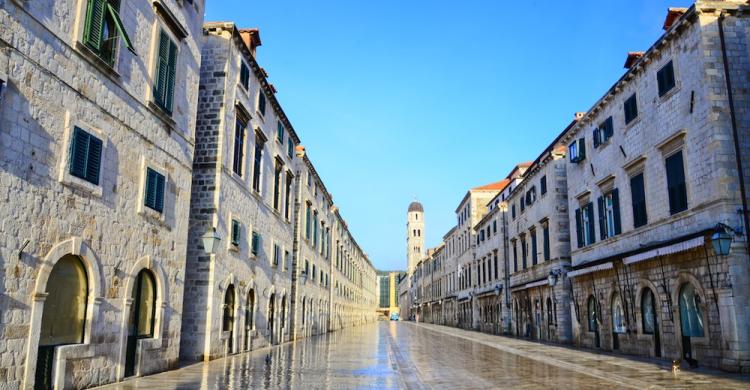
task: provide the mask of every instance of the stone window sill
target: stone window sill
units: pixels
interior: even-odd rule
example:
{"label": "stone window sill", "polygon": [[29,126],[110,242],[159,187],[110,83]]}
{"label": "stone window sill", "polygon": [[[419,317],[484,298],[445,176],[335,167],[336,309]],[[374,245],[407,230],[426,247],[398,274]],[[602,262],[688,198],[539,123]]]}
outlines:
{"label": "stone window sill", "polygon": [[92,50],[84,44],[80,42],[76,42],[75,45],[76,50],[81,54],[83,58],[115,82],[119,84],[121,77],[119,73],[115,70],[113,65],[111,65],[102,59]]}

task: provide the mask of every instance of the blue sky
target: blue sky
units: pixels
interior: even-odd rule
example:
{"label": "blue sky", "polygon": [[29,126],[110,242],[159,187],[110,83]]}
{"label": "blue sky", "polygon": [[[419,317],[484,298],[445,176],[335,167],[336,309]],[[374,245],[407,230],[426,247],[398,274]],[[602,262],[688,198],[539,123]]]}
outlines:
{"label": "blue sky", "polygon": [[258,62],[268,71],[280,101],[359,244],[379,269],[404,269],[406,262],[405,222],[408,204],[416,197],[424,204],[427,246],[436,246],[455,222],[454,210],[468,188],[502,179],[516,162],[533,160],[571,120],[575,111],[586,111],[624,72],[623,65],[628,51],[646,50],[660,35],[668,6],[690,6],[690,0],[578,0],[573,7],[566,1],[530,1],[508,4],[502,1],[279,1],[207,0],[206,21],[235,21],[239,27],[259,27],[263,44],[257,51]]}

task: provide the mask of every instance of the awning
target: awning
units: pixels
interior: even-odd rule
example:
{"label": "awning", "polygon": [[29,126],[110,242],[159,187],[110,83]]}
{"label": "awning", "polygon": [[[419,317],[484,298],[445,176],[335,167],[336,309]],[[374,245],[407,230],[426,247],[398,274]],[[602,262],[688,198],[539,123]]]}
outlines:
{"label": "awning", "polygon": [[653,249],[648,251],[623,258],[623,263],[628,265],[647,260],[660,256],[672,254],[685,251],[705,245],[705,240],[703,236],[699,236],[691,239],[665,246]]}
{"label": "awning", "polygon": [[567,275],[570,278],[579,276],[599,271],[613,269],[613,262],[607,262],[605,263],[589,267],[583,268],[568,272]]}
{"label": "awning", "polygon": [[523,285],[513,288],[512,287],[512,291],[519,291],[535,287],[544,286],[549,284],[548,280],[546,278],[544,279],[533,282],[527,283]]}

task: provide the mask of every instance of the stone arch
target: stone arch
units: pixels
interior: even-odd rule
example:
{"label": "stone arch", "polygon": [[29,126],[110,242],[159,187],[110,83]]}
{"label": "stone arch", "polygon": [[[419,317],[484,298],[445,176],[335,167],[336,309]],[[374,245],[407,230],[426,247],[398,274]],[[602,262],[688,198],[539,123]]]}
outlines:
{"label": "stone arch", "polygon": [[[99,306],[104,296],[104,287],[99,258],[82,237],[74,236],[58,243],[51,248],[44,257],[39,269],[31,299],[31,312],[26,352],[26,361],[23,380],[25,387],[33,387],[35,377],[40,333],[48,280],[53,269],[59,260],[68,255],[72,255],[78,257],[86,271],[87,285],[86,319],[85,318],[83,345],[91,345],[92,335],[98,329],[93,325],[99,321]],[[90,353],[86,347],[68,350],[64,355],[57,358],[58,362],[57,367],[65,367],[66,358],[72,358]],[[64,373],[54,373],[53,381],[57,387],[62,388],[64,379]]]}
{"label": "stone arch", "polygon": [[677,277],[672,281],[671,296],[673,302],[671,307],[672,315],[674,319],[674,332],[676,340],[682,351],[682,332],[681,319],[679,305],[679,299],[681,288],[686,284],[690,282],[701,300],[700,308],[703,325],[704,336],[696,338],[702,340],[701,343],[708,342],[711,326],[709,322],[710,314],[709,312],[713,305],[710,305],[708,301],[706,291],[703,286],[698,277],[690,272],[684,271],[678,273]]}
{"label": "stone arch", "polygon": [[133,304],[132,295],[135,284],[135,279],[142,270],[146,270],[150,271],[154,278],[157,293],[155,305],[156,309],[154,321],[154,330],[153,339],[161,339],[164,331],[165,318],[165,312],[169,295],[169,289],[167,281],[166,273],[159,262],[154,262],[150,256],[146,255],[136,261],[125,274],[123,279],[124,289],[121,314],[122,313],[120,333],[120,346],[119,359],[117,367],[117,380],[123,380],[125,373],[125,367],[127,335],[127,329],[130,311],[130,306]]}
{"label": "stone arch", "polygon": [[637,328],[639,334],[643,334],[643,324],[642,301],[644,293],[647,289],[651,290],[657,311],[657,315],[660,315],[658,319],[658,324],[660,333],[663,334],[662,329],[662,322],[664,322],[663,308],[664,301],[657,285],[654,284],[651,280],[644,278],[640,278],[639,283],[637,287],[635,299],[635,308],[637,315],[634,316],[637,323]]}

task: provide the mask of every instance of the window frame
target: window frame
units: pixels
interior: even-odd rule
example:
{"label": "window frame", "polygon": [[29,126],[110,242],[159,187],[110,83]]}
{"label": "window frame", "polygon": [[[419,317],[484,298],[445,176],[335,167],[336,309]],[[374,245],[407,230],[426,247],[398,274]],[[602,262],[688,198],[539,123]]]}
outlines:
{"label": "window frame", "polygon": [[[143,200],[142,204],[149,209],[160,214],[164,214],[164,210],[166,197],[167,181],[167,176],[150,166],[147,166],[144,178],[144,185]],[[153,204],[149,204],[149,191],[151,180],[152,176],[156,182],[155,194],[154,195],[155,199]],[[161,181],[161,196],[159,196],[159,187]],[[153,175],[149,174],[153,173]]]}
{"label": "window frame", "polygon": [[[676,88],[677,84],[673,61],[671,58],[670,60],[661,67],[656,73],[658,94],[661,99],[663,97]],[[668,76],[665,80],[665,75]]]}
{"label": "window frame", "polygon": [[[168,116],[172,116],[174,109],[174,98],[176,94],[178,61],[180,54],[180,40],[175,37],[171,30],[159,21],[156,26],[153,42],[154,48],[152,76],[153,84],[151,90],[151,102]],[[160,73],[162,37],[166,37],[169,45],[168,49],[168,53],[166,74],[162,76]],[[162,81],[162,77],[167,77],[166,88],[163,92],[160,88]],[[170,72],[172,72],[172,80],[170,81]],[[174,52],[171,51],[174,46]]]}
{"label": "window frame", "polygon": [[629,125],[635,121],[639,117],[639,113],[637,100],[637,93],[633,92],[623,103],[623,109],[625,125]]}

